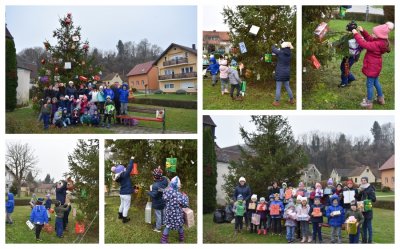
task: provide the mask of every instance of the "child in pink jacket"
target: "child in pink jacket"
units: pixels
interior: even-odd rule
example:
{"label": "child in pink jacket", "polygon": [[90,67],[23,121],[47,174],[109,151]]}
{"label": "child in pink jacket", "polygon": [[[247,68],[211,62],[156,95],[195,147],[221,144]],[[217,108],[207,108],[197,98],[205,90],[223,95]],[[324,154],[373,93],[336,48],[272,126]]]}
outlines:
{"label": "child in pink jacket", "polygon": [[228,93],[229,78],[228,76],[229,68],[227,65],[227,61],[228,60],[224,59],[220,62],[219,71],[220,71],[221,89],[221,94],[224,95],[224,93]]}
{"label": "child in pink jacket", "polygon": [[382,54],[390,52],[389,42],[388,37],[390,31],[394,28],[394,24],[391,22],[387,22],[387,23],[373,27],[373,34],[371,35],[360,26],[359,25],[358,29],[361,33],[360,35],[354,28],[352,31],[357,42],[361,47],[367,50],[364,58],[362,70],[363,74],[367,77],[366,85],[367,89],[367,98],[361,104],[361,106],[371,110],[373,106],[373,90],[375,86],[377,93],[377,102],[382,105],[385,103],[381,85],[379,81],[379,76],[382,69]]}

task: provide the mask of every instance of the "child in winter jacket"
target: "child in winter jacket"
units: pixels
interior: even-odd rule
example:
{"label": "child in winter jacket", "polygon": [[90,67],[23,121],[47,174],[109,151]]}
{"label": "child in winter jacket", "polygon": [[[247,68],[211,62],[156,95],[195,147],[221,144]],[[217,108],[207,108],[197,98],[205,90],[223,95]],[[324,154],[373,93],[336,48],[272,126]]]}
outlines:
{"label": "child in winter jacket", "polygon": [[257,195],[255,194],[254,193],[251,197],[250,201],[247,205],[248,208],[246,213],[248,217],[248,220],[250,220],[250,233],[256,232],[257,230],[257,224],[253,224],[252,219],[253,214],[257,213],[256,212],[257,206]]}
{"label": "child in winter jacket", "polygon": [[154,183],[151,185],[150,190],[147,194],[152,198],[152,207],[155,211],[156,222],[155,227],[153,231],[157,232],[161,232],[162,220],[163,222],[164,214],[165,202],[162,197],[163,197],[163,193],[164,189],[168,186],[168,181],[167,179],[163,177],[163,173],[162,169],[159,167],[153,170],[153,175]]}
{"label": "child in winter jacket", "polygon": [[8,198],[6,204],[6,224],[13,224],[13,220],[12,220],[11,216],[14,210],[14,197],[13,193],[9,192],[7,196]]}
{"label": "child in winter jacket", "polygon": [[43,204],[43,198],[38,198],[36,204],[33,208],[31,212],[30,219],[31,222],[35,225],[35,229],[36,241],[40,242],[41,241],[40,236],[41,231],[44,225],[48,223],[48,217],[46,209],[42,204]]}
{"label": "child in winter jacket", "polygon": [[45,103],[43,105],[41,109],[41,116],[43,120],[44,128],[46,130],[48,129],[51,121],[50,122],[52,109],[51,99],[49,98],[47,98]]}
{"label": "child in winter jacket", "polygon": [[91,114],[91,123],[92,125],[97,127],[100,123],[101,119],[100,115],[97,111],[97,109],[92,116]]}
{"label": "child in winter jacket", "polygon": [[87,110],[85,110],[83,115],[81,115],[80,120],[81,124],[83,124],[90,125],[91,123],[91,116],[89,115]]}
{"label": "child in winter jacket", "polygon": [[281,50],[272,45],[272,53],[276,54],[277,58],[277,63],[275,71],[276,89],[275,101],[271,104],[275,106],[280,106],[280,99],[282,83],[284,85],[288,94],[289,98],[289,104],[295,104],[292,91],[289,84],[290,77],[291,57],[291,50],[293,47],[290,42],[283,42],[281,45]]}
{"label": "child in winter jacket", "polygon": [[60,106],[56,112],[55,111],[53,122],[54,125],[59,128],[63,127],[62,113],[62,109]]}
{"label": "child in winter jacket", "polygon": [[310,217],[309,215],[310,207],[307,202],[307,197],[302,197],[301,200],[301,205],[298,205],[296,208],[297,220],[300,221],[300,228],[302,236],[301,244],[307,241],[307,237],[309,244],[312,240],[312,237],[310,236],[309,227],[309,223]]}
{"label": "child in winter jacket", "polygon": [[107,120],[108,119],[107,129],[108,128],[110,128],[111,124],[111,119],[114,115],[115,110],[115,106],[111,98],[111,96],[107,96],[106,98],[105,107],[104,113],[103,126],[104,127]]}
{"label": "child in winter jacket", "polygon": [[267,209],[268,207],[264,197],[261,197],[259,203],[258,203],[256,212],[259,216],[260,214],[260,222],[258,231],[258,235],[262,234],[262,232],[265,236],[267,233]]}
{"label": "child in winter jacket", "polygon": [[51,218],[50,212],[52,201],[50,197],[50,194],[47,194],[46,196],[45,207],[47,211],[48,219],[50,222]]}
{"label": "child in winter jacket", "polygon": [[296,208],[293,202],[294,201],[289,201],[287,205],[286,206],[283,218],[287,221],[285,221],[286,231],[286,238],[288,243],[290,243],[294,242],[295,238],[295,230],[297,222],[296,221],[297,219]]}
{"label": "child in winter jacket", "polygon": [[165,202],[165,216],[164,221],[166,226],[162,234],[161,243],[168,243],[168,238],[170,230],[177,230],[179,235],[179,242],[184,243],[184,231],[183,227],[184,221],[182,208],[186,208],[189,207],[189,200],[188,196],[184,193],[180,192],[181,184],[179,177],[175,176],[171,181],[169,186],[163,193],[163,199]]}
{"label": "child in winter jacket", "polygon": [[120,114],[123,115],[127,115],[128,113],[128,108],[129,92],[128,85],[127,83],[123,83],[122,88],[119,89],[118,91],[119,91],[121,106]]}
{"label": "child in winter jacket", "polygon": [[212,54],[210,60],[210,65],[208,66],[206,70],[209,71],[212,77],[212,86],[216,86],[215,85],[217,82],[217,77],[219,70],[219,65],[214,56]]}
{"label": "child in winter jacket", "polygon": [[354,76],[350,71],[352,66],[356,61],[356,57],[357,59],[359,56],[358,54],[358,57],[352,56],[347,56],[343,57],[340,67],[341,73],[341,83],[337,86],[340,87],[345,87],[352,83],[351,82],[356,80]]}
{"label": "child in winter jacket", "polygon": [[229,71],[229,67],[227,65],[227,60],[225,59],[223,60],[222,60],[220,65],[219,68],[220,73],[221,87],[221,94],[224,95],[224,93],[228,93],[229,78],[228,75]]}
{"label": "child in winter jacket", "polygon": [[55,206],[55,210],[54,210],[56,214],[55,227],[57,237],[61,238],[65,237],[63,235],[64,227],[66,227],[64,224],[64,218],[66,214],[70,207],[70,203],[63,205],[62,206],[60,201],[56,201]]}
{"label": "child in winter jacket", "polygon": [[66,127],[72,124],[71,123],[70,115],[67,111],[67,108],[64,108],[62,114],[62,121],[63,127]]}
{"label": "child in winter jacket", "polygon": [[275,234],[280,234],[281,232],[281,220],[284,209],[283,203],[282,202],[279,197],[279,193],[276,193],[273,195],[274,199],[271,203],[270,202],[269,209],[271,218],[272,228],[272,233]]}
{"label": "child in winter jacket", "polygon": [[78,125],[80,122],[80,117],[78,109],[75,108],[72,112],[71,117],[71,124],[74,125]]}
{"label": "child in winter jacket", "polygon": [[320,243],[322,243],[322,229],[323,218],[325,215],[325,208],[321,203],[321,198],[319,195],[315,195],[314,202],[310,209],[309,214],[311,218],[312,226],[313,230],[312,235],[312,239],[316,244],[317,240],[317,235]]}
{"label": "child in winter jacket", "polygon": [[235,98],[233,96],[235,88],[237,90],[236,97],[237,100],[238,99],[240,94],[241,88],[240,90],[242,80],[239,77],[239,75],[237,69],[237,65],[235,61],[232,61],[228,72],[229,78],[229,82],[231,85],[230,95],[233,101]]}
{"label": "child in winter jacket", "polygon": [[373,89],[375,88],[377,92],[377,102],[381,105],[385,104],[384,97],[381,85],[379,81],[379,77],[382,67],[382,54],[390,52],[390,46],[388,38],[389,36],[389,32],[394,28],[394,24],[391,22],[387,22],[384,24],[373,27],[373,35],[371,35],[360,26],[358,26],[358,30],[362,33],[360,35],[355,28],[352,31],[356,40],[360,47],[366,49],[366,52],[364,58],[362,71],[367,78],[366,84],[367,90],[367,98],[362,101],[361,106],[372,110],[373,104]]}
{"label": "child in winter jacket", "polygon": [[237,201],[235,202],[233,207],[233,211],[235,215],[235,231],[236,233],[241,232],[241,231],[243,227],[243,217],[246,212],[246,205],[244,201],[243,202],[243,197],[240,193],[237,197]]}
{"label": "child in winter jacket", "polygon": [[357,209],[357,205],[356,201],[353,200],[350,205],[350,208],[346,213],[345,217],[346,221],[350,218],[348,217],[353,217],[356,219],[357,223],[356,222],[357,230],[356,234],[349,234],[349,243],[351,243],[358,244],[359,242],[360,229],[360,225],[363,224],[364,220],[364,217],[360,210]]}
{"label": "child in winter jacket", "polygon": [[341,235],[341,229],[342,225],[344,222],[344,216],[345,218],[344,210],[339,204],[339,198],[336,194],[332,195],[330,202],[332,204],[327,208],[326,213],[327,218],[328,216],[328,222],[331,228],[331,243],[336,243],[334,242],[341,243],[342,236]]}

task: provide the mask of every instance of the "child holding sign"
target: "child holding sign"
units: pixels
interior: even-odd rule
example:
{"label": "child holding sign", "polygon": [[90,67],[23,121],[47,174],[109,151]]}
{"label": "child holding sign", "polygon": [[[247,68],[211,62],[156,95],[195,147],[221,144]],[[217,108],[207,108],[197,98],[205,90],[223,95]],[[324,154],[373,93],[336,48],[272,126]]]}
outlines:
{"label": "child holding sign", "polygon": [[280,214],[284,211],[284,207],[282,202],[279,197],[279,193],[275,193],[273,196],[274,200],[271,202],[269,207],[272,224],[272,233],[275,234],[280,234],[281,232],[281,221],[282,215]]}
{"label": "child holding sign", "polygon": [[316,241],[318,234],[319,243],[322,243],[322,231],[321,226],[323,222],[323,216],[325,216],[325,208],[321,203],[321,196],[319,195],[315,195],[314,199],[314,203],[311,207],[309,213],[311,219],[313,230],[312,235],[312,239],[316,244],[317,240]]}

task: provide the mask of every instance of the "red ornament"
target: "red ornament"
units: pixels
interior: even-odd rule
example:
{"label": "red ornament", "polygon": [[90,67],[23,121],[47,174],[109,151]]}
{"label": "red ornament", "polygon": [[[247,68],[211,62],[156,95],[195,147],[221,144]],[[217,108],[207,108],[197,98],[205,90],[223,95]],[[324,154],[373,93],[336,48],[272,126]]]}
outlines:
{"label": "red ornament", "polygon": [[59,69],[58,67],[55,67],[55,71],[54,69],[55,73],[58,73]]}
{"label": "red ornament", "polygon": [[318,60],[315,55],[312,55],[310,59],[313,67],[316,69],[319,69],[321,66],[320,62]]}
{"label": "red ornament", "polygon": [[67,13],[67,17],[70,18],[71,18],[72,14],[73,13]]}
{"label": "red ornament", "polygon": [[96,75],[92,78],[96,81],[100,81],[100,76],[98,75]]}
{"label": "red ornament", "polygon": [[71,22],[71,19],[67,17],[66,19],[65,17],[65,22],[68,26]]}
{"label": "red ornament", "polygon": [[83,49],[87,52],[89,48],[89,45],[88,44],[84,44],[83,47]]}
{"label": "red ornament", "polygon": [[87,82],[88,79],[86,78],[88,77],[80,76],[79,75],[79,80],[82,81]]}
{"label": "red ornament", "polygon": [[45,58],[44,60],[43,58],[41,61],[41,65],[42,63],[44,65],[46,62]]}
{"label": "red ornament", "polygon": [[51,47],[50,46],[49,42],[44,42],[45,49],[47,50]]}

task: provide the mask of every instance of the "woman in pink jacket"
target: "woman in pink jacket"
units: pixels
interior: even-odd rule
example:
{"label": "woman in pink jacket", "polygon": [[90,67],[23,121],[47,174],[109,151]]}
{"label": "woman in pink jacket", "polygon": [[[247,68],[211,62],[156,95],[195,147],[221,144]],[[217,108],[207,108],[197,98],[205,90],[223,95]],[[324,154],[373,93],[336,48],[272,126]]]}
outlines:
{"label": "woman in pink jacket", "polygon": [[384,97],[380,83],[378,78],[380,74],[382,67],[382,54],[390,52],[390,49],[388,37],[389,32],[394,28],[394,24],[391,22],[387,22],[387,23],[373,27],[373,34],[371,35],[360,26],[357,28],[361,32],[361,36],[354,28],[352,31],[357,42],[361,47],[367,50],[364,59],[363,64],[362,71],[367,78],[366,84],[367,90],[367,98],[361,104],[361,106],[372,110],[373,94],[374,86],[377,92],[377,103],[383,105],[385,102]]}

